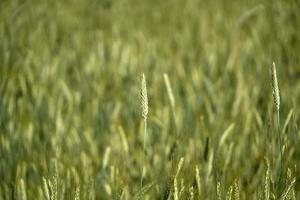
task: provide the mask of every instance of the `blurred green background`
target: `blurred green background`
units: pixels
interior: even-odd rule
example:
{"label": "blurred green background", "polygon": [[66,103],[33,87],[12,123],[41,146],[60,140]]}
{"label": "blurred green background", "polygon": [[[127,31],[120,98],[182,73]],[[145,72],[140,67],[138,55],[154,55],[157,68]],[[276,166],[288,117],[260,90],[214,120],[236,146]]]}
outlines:
{"label": "blurred green background", "polygon": [[[300,181],[291,184],[293,178],[299,178],[300,148],[299,116],[300,88],[300,0],[205,1],[201,0],[126,0],[50,0],[46,1],[32,0],[0,0],[0,199],[176,199],[174,183],[179,158],[184,157],[184,165],[178,177],[179,199],[237,199],[268,199],[266,194],[270,192],[270,199],[278,199],[288,191],[287,199],[300,199]],[[146,75],[149,101],[148,132],[146,150],[143,152],[143,125],[139,95],[141,73]],[[276,63],[281,97],[280,118],[280,130],[275,129],[270,70],[272,61]],[[176,103],[172,112],[163,75],[168,74]],[[281,161],[278,151],[277,131],[282,135],[283,155]],[[200,185],[195,170],[196,166],[199,170]],[[228,134],[224,141],[220,142],[224,132]],[[230,188],[234,189],[230,198]]]}

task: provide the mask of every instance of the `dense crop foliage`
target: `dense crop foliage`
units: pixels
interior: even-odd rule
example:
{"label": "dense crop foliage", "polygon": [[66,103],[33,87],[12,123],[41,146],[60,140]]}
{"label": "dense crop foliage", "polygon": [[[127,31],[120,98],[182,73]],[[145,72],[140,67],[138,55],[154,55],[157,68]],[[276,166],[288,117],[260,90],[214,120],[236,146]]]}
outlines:
{"label": "dense crop foliage", "polygon": [[[129,199],[293,199],[300,199],[300,132],[299,128],[300,116],[300,0],[245,1],[152,0],[50,0],[46,1],[32,0],[0,0],[0,199]],[[271,67],[276,62],[277,78],[280,95],[274,105],[272,90],[274,78]],[[142,90],[143,99],[141,103],[141,84],[148,86]],[[142,84],[141,76],[144,72],[145,77]]]}

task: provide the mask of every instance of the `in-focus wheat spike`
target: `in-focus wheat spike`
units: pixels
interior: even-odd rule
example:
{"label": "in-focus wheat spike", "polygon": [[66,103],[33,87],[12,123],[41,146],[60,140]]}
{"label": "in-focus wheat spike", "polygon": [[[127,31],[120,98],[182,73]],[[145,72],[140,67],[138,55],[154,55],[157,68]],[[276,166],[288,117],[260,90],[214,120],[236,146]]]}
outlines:
{"label": "in-focus wheat spike", "polygon": [[148,109],[148,98],[147,93],[146,78],[144,73],[142,74],[141,87],[141,100],[142,112],[142,116],[144,120],[144,151],[145,149],[146,138],[147,130],[147,125]]}
{"label": "in-focus wheat spike", "polygon": [[278,135],[279,145],[281,165],[280,168],[280,178],[281,180],[282,171],[281,171],[283,163],[282,162],[282,137],[280,133],[280,111],[279,113],[280,107],[280,95],[278,83],[276,68],[275,63],[274,61],[271,68],[272,82],[272,91],[273,95],[274,107],[276,111],[277,115],[277,125]]}
{"label": "in-focus wheat spike", "polygon": [[142,74],[141,91],[141,98],[142,112],[142,116],[145,121],[147,120],[148,112],[148,98],[147,93],[146,78],[144,73]]}
{"label": "in-focus wheat spike", "polygon": [[278,124],[279,122],[279,117],[280,101],[280,95],[278,83],[276,68],[275,63],[274,61],[271,68],[272,78],[272,90],[274,103],[275,111],[276,109],[278,120]]}

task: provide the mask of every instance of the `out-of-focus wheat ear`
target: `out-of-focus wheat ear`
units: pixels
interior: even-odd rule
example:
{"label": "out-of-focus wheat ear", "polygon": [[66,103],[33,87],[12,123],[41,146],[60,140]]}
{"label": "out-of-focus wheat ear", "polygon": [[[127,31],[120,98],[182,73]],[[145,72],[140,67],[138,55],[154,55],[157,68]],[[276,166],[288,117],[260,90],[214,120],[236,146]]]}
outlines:
{"label": "out-of-focus wheat ear", "polygon": [[217,193],[217,199],[220,200],[222,199],[221,192],[221,185],[219,181],[218,180],[216,189]]}
{"label": "out-of-focus wheat ear", "polygon": [[44,176],[42,179],[43,179],[43,185],[44,193],[46,200],[50,200],[49,188],[47,180]]}
{"label": "out-of-focus wheat ear", "polygon": [[58,183],[57,185],[58,180],[58,176],[57,165],[56,160],[54,160],[54,174],[51,181],[51,179],[48,179],[48,183],[50,194],[50,200],[57,200],[58,188]]}
{"label": "out-of-focus wheat ear", "polygon": [[182,168],[184,161],[184,157],[181,157],[177,167],[177,172],[176,170],[175,178],[177,178]]}
{"label": "out-of-focus wheat ear", "polygon": [[142,74],[141,87],[141,100],[142,112],[142,116],[144,120],[144,151],[145,149],[146,140],[147,130],[147,125],[148,109],[148,97],[147,93],[146,78],[144,73]]}
{"label": "out-of-focus wheat ear", "polygon": [[272,91],[273,95],[274,107],[277,113],[278,127],[280,124],[280,118],[279,114],[280,106],[280,95],[278,83],[277,73],[275,63],[274,61],[271,68],[272,80]]}
{"label": "out-of-focus wheat ear", "polygon": [[20,187],[18,193],[19,191],[19,196],[18,197],[23,200],[27,200],[26,186],[23,178],[21,178],[20,183]]}
{"label": "out-of-focus wheat ear", "polygon": [[190,196],[190,200],[194,200],[194,189],[192,185],[189,189]]}
{"label": "out-of-focus wheat ear", "polygon": [[226,200],[231,200],[232,198],[232,194],[233,188],[232,190],[232,185],[231,185],[228,190],[226,196]]}
{"label": "out-of-focus wheat ear", "polygon": [[174,186],[174,200],[179,200],[179,195],[180,197],[178,190],[178,185],[177,178],[182,168],[184,161],[184,157],[181,157],[181,158],[178,164],[176,173],[174,177],[174,184],[173,182]]}
{"label": "out-of-focus wheat ear", "polygon": [[270,171],[269,160],[266,158],[265,158],[267,166],[267,168],[265,176],[264,191],[264,196],[266,200],[269,200],[270,198]]}
{"label": "out-of-focus wheat ear", "polygon": [[235,180],[233,185],[234,193],[234,198],[235,200],[239,200],[240,199],[239,188],[237,180]]}
{"label": "out-of-focus wheat ear", "polygon": [[184,180],[185,179],[181,178],[180,186],[179,199],[183,199],[181,198],[185,192],[185,185]]}
{"label": "out-of-focus wheat ear", "polygon": [[[294,187],[292,187],[290,193],[289,191],[288,199],[292,200],[296,200],[296,195]],[[287,183],[289,182],[292,183],[294,179],[293,179],[291,170],[289,169],[291,168],[288,168],[287,173],[287,181],[286,179]]]}
{"label": "out-of-focus wheat ear", "polygon": [[290,192],[294,186],[294,185],[296,181],[295,177],[287,187],[282,195],[281,194],[280,200],[284,200],[289,199],[287,198]]}
{"label": "out-of-focus wheat ear", "polygon": [[201,194],[201,189],[200,174],[198,165],[196,165],[195,170],[196,175],[196,179],[198,194],[199,199]]}
{"label": "out-of-focus wheat ear", "polygon": [[76,189],[75,193],[74,200],[80,200],[80,186],[77,186]]}

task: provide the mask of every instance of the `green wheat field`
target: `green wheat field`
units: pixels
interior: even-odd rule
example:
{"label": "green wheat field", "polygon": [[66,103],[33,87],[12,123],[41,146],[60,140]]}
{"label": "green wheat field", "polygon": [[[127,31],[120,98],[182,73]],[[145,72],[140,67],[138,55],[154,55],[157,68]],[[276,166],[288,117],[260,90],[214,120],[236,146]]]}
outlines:
{"label": "green wheat field", "polygon": [[95,199],[130,200],[140,199],[151,200],[239,200],[300,200],[300,0],[242,0],[238,1],[164,0],[0,0],[0,200],[91,200]]}

